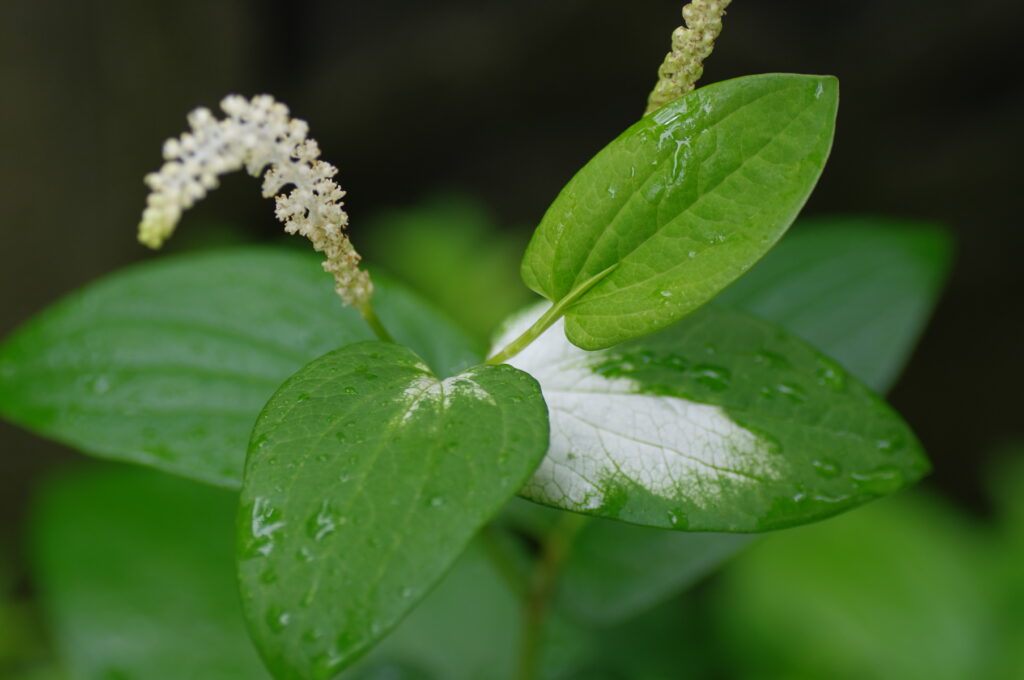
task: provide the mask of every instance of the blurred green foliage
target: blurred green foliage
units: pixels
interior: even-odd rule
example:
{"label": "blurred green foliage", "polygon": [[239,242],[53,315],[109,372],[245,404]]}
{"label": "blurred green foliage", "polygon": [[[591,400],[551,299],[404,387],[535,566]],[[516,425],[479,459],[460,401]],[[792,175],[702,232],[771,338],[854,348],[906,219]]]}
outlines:
{"label": "blurred green foliage", "polygon": [[366,259],[400,278],[448,314],[483,343],[487,343],[500,321],[535,297],[519,280],[519,262],[529,234],[523,230],[503,231],[496,229],[494,219],[481,202],[466,195],[453,193],[436,196],[413,208],[382,210],[360,230],[360,248],[365,250]]}
{"label": "blurred green foliage", "polygon": [[[915,490],[816,525],[759,537],[715,578],[698,583],[719,562],[747,545],[748,537],[674,534],[597,520],[584,529],[566,565],[547,631],[544,678],[663,680],[682,678],[1024,678],[1024,446],[1007,447],[991,477],[993,522],[985,522],[928,493]],[[72,680],[158,680],[162,677],[243,680],[265,677],[244,630],[233,581],[230,537],[234,514],[234,495],[150,472],[107,465],[94,465],[54,477],[39,490],[31,521],[33,584],[41,594],[53,643]],[[519,637],[519,599],[533,538],[548,529],[556,512],[518,500],[506,510],[501,531],[475,542],[449,575],[385,642],[343,677],[381,680],[510,677]],[[396,272],[484,340],[501,318],[529,300],[516,269],[522,242],[496,233],[485,211],[470,199],[451,196],[432,201],[425,210],[389,211],[364,232],[375,241],[369,260]],[[855,348],[884,341],[887,353],[914,341],[938,280],[892,282],[893,275],[918,276],[907,269],[871,278],[867,287],[846,286],[838,279],[871,277],[894,247],[910,251],[932,241],[875,232],[861,248],[824,263],[798,247],[861,227],[850,220],[788,252],[815,264],[797,288],[811,301],[827,287],[889,300],[884,316],[906,321],[896,337],[858,340],[843,360],[871,359]],[[0,679],[54,680],[36,611],[15,597],[0,557],[0,625]],[[767,280],[787,268],[779,252],[732,291],[734,304],[795,308],[792,298],[772,300]],[[882,313],[875,302],[849,299],[842,305],[863,310],[862,327]],[[818,343],[830,344],[827,329],[790,320]],[[872,381],[882,388],[893,380],[899,367],[891,364]],[[921,251],[921,265],[948,260],[946,252]],[[893,291],[919,291],[923,296],[912,305]]]}
{"label": "blurred green foliage", "polygon": [[1024,678],[1024,484],[1024,447],[1007,456],[994,473],[997,523],[993,529],[926,491],[917,490],[885,499],[822,524],[799,528],[766,537],[735,562],[717,583],[712,609],[717,632],[730,650],[737,677],[850,678]]}

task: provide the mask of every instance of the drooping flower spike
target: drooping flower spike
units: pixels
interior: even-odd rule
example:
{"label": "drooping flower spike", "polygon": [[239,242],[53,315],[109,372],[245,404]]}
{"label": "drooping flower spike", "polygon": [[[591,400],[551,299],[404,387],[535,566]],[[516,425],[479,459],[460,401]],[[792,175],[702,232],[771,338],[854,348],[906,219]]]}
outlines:
{"label": "drooping flower spike", "polygon": [[667,54],[658,72],[659,79],[649,97],[646,114],[691,91],[703,73],[703,62],[712,52],[715,40],[722,30],[722,19],[731,0],[695,0],[681,8],[685,25],[675,29],[672,35],[672,51]]}
{"label": "drooping flower spike", "polygon": [[[266,170],[263,180],[263,197],[276,197],[276,215],[289,234],[299,234],[310,240],[314,248],[327,257],[322,267],[335,278],[335,288],[344,303],[365,312],[374,289],[368,273],[359,268],[360,256],[353,248],[345,231],[349,220],[342,201],[345,193],[333,179],[337,171],[334,166],[319,159],[320,152],[316,141],[307,137],[308,123],[290,117],[288,108],[268,95],[260,95],[249,99],[231,94],[220,103],[227,118],[218,121],[207,108],[198,108],[187,116],[191,131],[166,142],[163,149],[165,164],[158,172],[149,174],[145,180],[150,189],[138,234],[139,242],[158,249],[173,232],[183,212],[219,185],[218,176],[244,168],[252,176],[257,177]],[[286,194],[280,192],[288,185],[294,187]]]}

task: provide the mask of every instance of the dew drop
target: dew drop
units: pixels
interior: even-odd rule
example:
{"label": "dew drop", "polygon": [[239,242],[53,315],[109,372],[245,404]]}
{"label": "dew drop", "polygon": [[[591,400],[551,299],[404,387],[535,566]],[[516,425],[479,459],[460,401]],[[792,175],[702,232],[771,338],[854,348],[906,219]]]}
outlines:
{"label": "dew drop", "polygon": [[401,596],[404,598],[410,598],[413,594],[413,589],[409,587],[404,587],[401,592]]}
{"label": "dew drop", "polygon": [[691,259],[696,257],[697,256],[697,252],[692,250],[688,252],[688,257],[691,258]]}
{"label": "dew drop", "polygon": [[843,370],[836,364],[829,360],[819,358],[816,374],[818,383],[828,387],[835,391],[840,391],[844,389],[846,385],[845,375]]}
{"label": "dew drop", "polygon": [[296,400],[302,402],[300,401],[305,401],[311,399],[311,395],[307,393],[302,393],[298,395],[297,394]]}
{"label": "dew drop", "polygon": [[357,394],[357,391],[355,387],[351,386],[347,386],[343,389],[344,393],[352,395]]}
{"label": "dew drop", "polygon": [[317,584],[315,583],[307,588],[300,602],[300,605],[305,608],[309,607],[314,603],[317,590]]}
{"label": "dew drop", "polygon": [[274,507],[268,499],[258,498],[254,501],[250,514],[250,537],[244,551],[245,557],[256,557],[269,555],[275,546],[275,534],[285,526],[280,509]]}
{"label": "dew drop", "polygon": [[722,391],[728,389],[731,376],[730,372],[726,368],[709,364],[701,364],[694,367],[691,372],[691,376],[700,384],[703,386],[716,391]]}
{"label": "dew drop", "polygon": [[107,376],[100,375],[94,378],[91,383],[91,390],[94,394],[101,395],[109,391],[110,387],[110,382]]}
{"label": "dew drop", "polygon": [[865,493],[873,495],[886,495],[895,491],[902,487],[905,481],[902,473],[898,468],[891,466],[883,466],[869,472],[854,473],[850,475],[855,484]]}
{"label": "dew drop", "polygon": [[875,444],[878,451],[883,454],[890,455],[905,447],[905,443],[903,437],[898,434],[893,436],[877,440]]}
{"label": "dew drop", "polygon": [[802,403],[806,401],[807,397],[805,392],[802,387],[793,383],[781,383],[776,386],[776,391],[795,403]]}
{"label": "dew drop", "polygon": [[819,475],[825,478],[833,478],[839,475],[841,471],[839,464],[830,459],[825,458],[823,459],[815,460],[812,462],[812,466]]}
{"label": "dew drop", "polygon": [[271,606],[266,612],[265,621],[272,632],[277,633],[281,633],[289,624],[291,620],[291,614],[275,606]]}
{"label": "dew drop", "polygon": [[313,540],[318,542],[323,540],[327,536],[334,532],[336,528],[336,518],[330,505],[329,501],[325,499],[321,504],[316,514],[312,515],[306,523],[306,534]]}
{"label": "dew drop", "polygon": [[445,500],[442,496],[434,496],[429,500],[431,507],[439,507],[445,504]]}
{"label": "dew drop", "polygon": [[757,363],[768,366],[774,369],[791,369],[792,365],[786,357],[776,353],[768,351],[762,351],[755,354],[754,361]]}
{"label": "dew drop", "polygon": [[662,290],[661,292],[660,290],[660,295],[665,298],[671,297],[672,295],[671,291],[666,290]]}
{"label": "dew drop", "polygon": [[339,651],[335,649],[328,652],[322,653],[316,656],[312,660],[312,673],[314,677],[333,677],[340,669],[346,657]]}

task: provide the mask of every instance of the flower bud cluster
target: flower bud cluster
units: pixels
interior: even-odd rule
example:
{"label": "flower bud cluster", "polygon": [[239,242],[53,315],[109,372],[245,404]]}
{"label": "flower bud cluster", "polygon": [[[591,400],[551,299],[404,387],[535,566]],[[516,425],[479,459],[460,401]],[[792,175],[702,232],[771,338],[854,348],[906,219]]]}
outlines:
{"label": "flower bud cluster", "polygon": [[[156,249],[171,235],[183,212],[218,186],[219,176],[243,168],[256,178],[266,169],[263,181],[263,197],[276,197],[276,215],[290,234],[300,234],[311,241],[315,249],[325,255],[324,269],[334,276],[336,290],[346,304],[361,308],[374,292],[369,275],[359,268],[360,256],[353,248],[345,231],[349,220],[342,201],[345,193],[333,179],[337,171],[334,166],[319,159],[320,151],[315,140],[307,138],[308,126],[303,120],[290,118],[288,108],[266,94],[247,99],[232,94],[220,103],[227,117],[219,121],[205,108],[197,109],[187,116],[191,130],[165,143],[162,153],[166,162],[158,172],[149,174],[145,180],[151,191],[139,228],[139,241]],[[287,185],[293,189],[286,194],[281,192]]]}
{"label": "flower bud cluster", "polygon": [[683,7],[682,12],[685,25],[674,30],[672,37],[672,51],[667,54],[659,70],[659,79],[649,98],[646,114],[694,89],[695,84],[703,74],[703,62],[712,52],[715,40],[722,30],[722,19],[731,0],[695,0]]}

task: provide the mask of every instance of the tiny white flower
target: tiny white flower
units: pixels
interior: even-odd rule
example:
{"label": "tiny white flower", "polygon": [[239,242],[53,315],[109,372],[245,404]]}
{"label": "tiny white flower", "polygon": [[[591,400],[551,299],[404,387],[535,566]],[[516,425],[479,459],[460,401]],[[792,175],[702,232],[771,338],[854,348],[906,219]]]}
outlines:
{"label": "tiny white flower", "polygon": [[[336,291],[346,304],[362,309],[374,291],[368,273],[359,268],[360,256],[353,248],[345,231],[349,220],[342,201],[345,193],[332,178],[338,172],[334,166],[319,159],[320,152],[317,141],[307,138],[308,126],[305,121],[291,118],[287,107],[265,94],[248,99],[232,94],[220,103],[227,118],[218,121],[208,109],[199,108],[187,115],[191,130],[163,145],[164,164],[158,172],[147,175],[144,180],[151,190],[139,227],[139,241],[150,247],[158,249],[173,232],[183,212],[219,185],[219,176],[243,168],[255,178],[265,171],[262,189],[263,197],[276,197],[276,217],[285,224],[286,233],[303,235],[327,258],[322,267],[334,276]],[[285,186],[293,187],[289,194],[280,193]]]}

